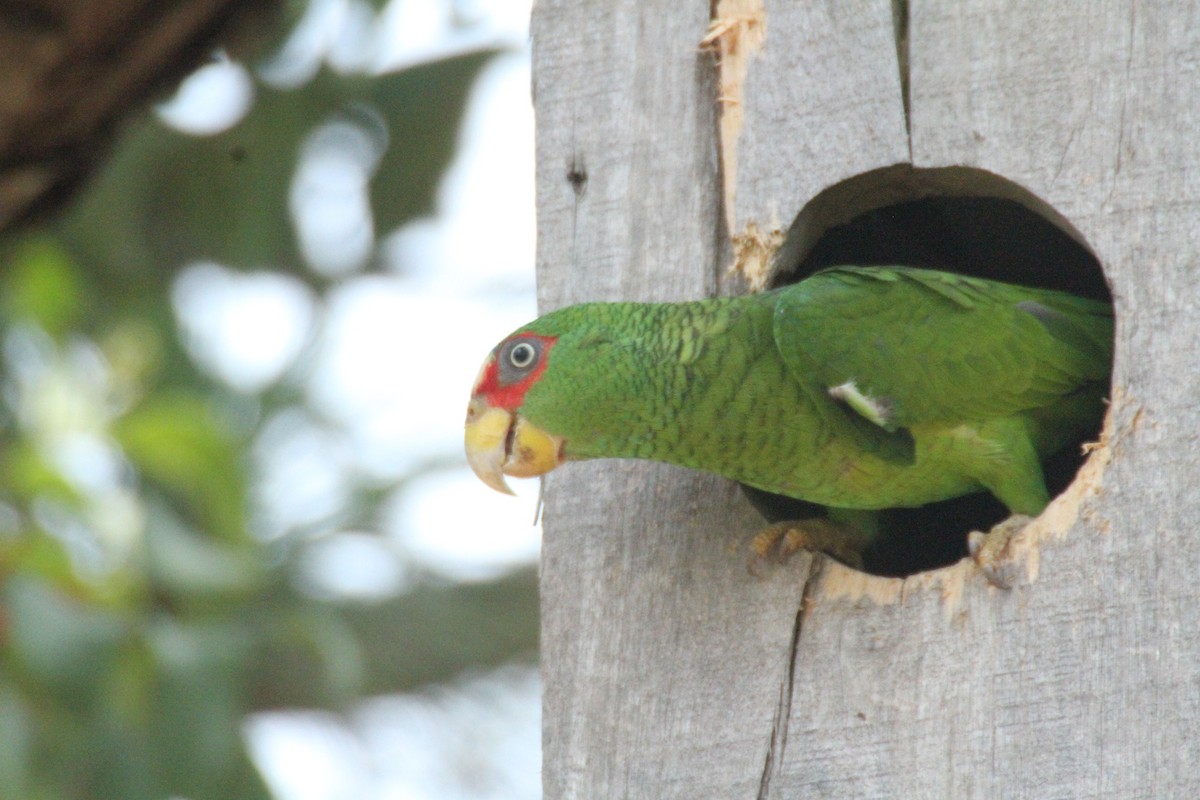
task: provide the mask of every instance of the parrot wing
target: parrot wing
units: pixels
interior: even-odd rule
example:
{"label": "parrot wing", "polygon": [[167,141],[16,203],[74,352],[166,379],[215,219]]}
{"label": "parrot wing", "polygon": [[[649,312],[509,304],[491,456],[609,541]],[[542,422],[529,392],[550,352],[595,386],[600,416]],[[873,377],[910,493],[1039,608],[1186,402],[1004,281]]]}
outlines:
{"label": "parrot wing", "polygon": [[919,422],[954,422],[1001,417],[1044,406],[1087,385],[1108,379],[1112,350],[1112,311],[1107,304],[1055,291],[1034,289],[932,270],[879,267],[843,267],[823,271],[778,292],[773,327],[776,344],[792,377],[812,392],[823,393],[878,429],[892,433]]}

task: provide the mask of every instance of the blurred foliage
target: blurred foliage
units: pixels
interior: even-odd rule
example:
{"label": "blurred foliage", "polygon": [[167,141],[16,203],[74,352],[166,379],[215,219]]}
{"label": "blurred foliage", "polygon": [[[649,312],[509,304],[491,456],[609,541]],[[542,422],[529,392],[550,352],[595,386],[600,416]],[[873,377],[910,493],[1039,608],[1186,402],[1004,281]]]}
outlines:
{"label": "blurred foliage", "polygon": [[289,209],[289,191],[299,154],[320,126],[335,120],[358,126],[372,143],[384,145],[371,186],[371,209],[377,230],[389,231],[416,216],[431,213],[434,189],[453,152],[466,92],[493,51],[475,52],[381,76],[341,75],[325,70],[297,89],[280,89],[259,83],[252,112],[234,128],[210,137],[191,136],[158,124],[143,124],[132,130],[94,184],[59,223],[58,230],[94,274],[153,304],[171,279],[171,268],[200,257],[240,268],[273,265],[311,282],[319,282],[300,254]]}
{"label": "blurred foliage", "polygon": [[373,120],[388,141],[373,169],[370,196],[376,230],[385,231],[431,209],[433,190],[452,153],[467,89],[491,53],[479,51],[376,77],[337,75],[327,69],[295,90],[256,85],[257,100],[241,123],[216,136],[189,136],[167,128],[150,115],[133,125],[92,187],[51,228],[11,235],[0,244],[0,798],[259,798],[268,794],[245,752],[240,723],[250,710],[299,706],[343,707],[364,692],[404,691],[445,680],[472,666],[500,664],[536,650],[536,583],[532,569],[473,586],[421,581],[404,593],[375,605],[312,596],[297,587],[303,537],[264,541],[250,531],[248,452],[264,419],[297,400],[297,392],[268,391],[250,403],[204,377],[185,355],[171,310],[170,287],[176,272],[190,260],[207,257],[236,268],[274,266],[320,289],[329,281],[305,266],[289,211],[288,191],[307,137],[332,119]]}

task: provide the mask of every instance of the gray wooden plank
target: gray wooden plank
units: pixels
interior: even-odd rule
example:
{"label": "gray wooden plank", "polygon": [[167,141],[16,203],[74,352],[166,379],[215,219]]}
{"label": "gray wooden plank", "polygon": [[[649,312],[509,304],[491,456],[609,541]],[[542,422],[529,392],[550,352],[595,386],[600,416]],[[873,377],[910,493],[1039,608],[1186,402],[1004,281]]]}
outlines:
{"label": "gray wooden plank", "polygon": [[[1197,281],[1192,263],[1200,235],[1197,156],[1199,23],[1190,3],[1104,2],[1083,6],[971,1],[912,3],[911,152],[918,166],[972,165],[1014,180],[1059,210],[1097,251],[1111,280],[1118,313],[1117,395],[1104,467],[1043,515],[1040,544],[1028,548],[1029,577],[1009,593],[990,589],[967,564],[904,582],[862,578],[834,565],[822,573],[808,614],[799,614],[808,560],[751,578],[742,547],[758,523],[728,483],[653,464],[577,464],[549,479],[542,578],[546,797],[1155,797],[1200,795],[1200,626],[1195,626],[1197,547],[1189,545],[1195,521]],[[534,19],[542,302],[547,306],[595,298],[676,299],[720,292],[725,243],[716,158],[715,80],[696,44],[707,26],[707,4],[539,1]],[[786,224],[809,197],[848,176],[893,163],[907,154],[887,4],[794,3],[767,6],[767,38],[746,79],[733,219]]]}
{"label": "gray wooden plank", "polygon": [[[547,478],[542,575],[544,710],[544,785],[547,798],[746,796],[755,790],[784,674],[801,585],[786,571],[754,579],[747,571],[749,539],[760,524],[730,483],[661,465],[603,462],[571,465]],[[539,284],[544,308],[587,299],[681,299],[716,293],[722,250],[712,59],[697,47],[708,25],[708,3],[626,1],[600,4],[579,0],[541,1],[534,10],[535,92],[538,133]]]}
{"label": "gray wooden plank", "polygon": [[1036,579],[1004,594],[968,579],[950,604],[938,592],[909,588],[901,602],[883,605],[833,598],[837,574],[827,580],[799,651],[796,673],[821,677],[795,686],[792,727],[808,733],[793,739],[772,796],[885,797],[1184,797],[1200,792],[1195,723],[1200,706],[1200,635],[1195,624],[1197,549],[1190,541],[1198,504],[1194,485],[1195,375],[1197,291],[1193,264],[1198,226],[1194,136],[1199,89],[1192,69],[1200,36],[1190,5],[1111,3],[1083,6],[998,2],[913,3],[911,101],[914,158],[919,166],[970,165],[1012,178],[1058,209],[1093,244],[1112,282],[1119,321],[1115,403],[1108,466],[1093,477],[1094,491],[1075,512],[1060,500],[1066,539],[1041,543],[1036,552]]}
{"label": "gray wooden plank", "polygon": [[744,122],[737,146],[737,182],[733,233],[740,232],[753,222],[763,229],[786,230],[801,209],[821,191],[856,175],[910,161],[891,2],[884,0],[822,0],[818,2],[770,2],[766,8],[766,39],[762,50],[750,61],[742,99]]}
{"label": "gray wooden plank", "polygon": [[536,4],[533,21],[535,106],[537,127],[537,193],[540,237],[539,270],[540,301],[547,307],[587,299],[682,299],[714,293],[717,269],[711,254],[719,236],[712,223],[717,213],[714,85],[709,56],[700,51],[699,42],[707,25],[707,5],[697,2],[690,10],[667,3],[547,1]]}

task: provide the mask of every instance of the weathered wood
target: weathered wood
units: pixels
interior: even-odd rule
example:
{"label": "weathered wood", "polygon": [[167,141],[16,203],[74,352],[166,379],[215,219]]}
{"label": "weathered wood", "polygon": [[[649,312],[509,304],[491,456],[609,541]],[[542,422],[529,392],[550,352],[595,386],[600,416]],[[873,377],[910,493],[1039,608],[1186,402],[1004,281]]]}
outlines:
{"label": "weathered wood", "polygon": [[[546,797],[707,796],[715,785],[745,796],[753,794],[788,662],[787,656],[801,588],[794,575],[778,572],[761,581],[748,579],[744,543],[758,523],[734,487],[723,481],[660,465],[588,463],[548,477],[542,566],[545,790]],[[595,298],[681,299],[712,294],[723,263],[712,60],[697,47],[708,23],[708,5],[632,0],[608,3],[538,2],[535,11],[535,92],[537,116],[540,297],[544,307]]]}
{"label": "weathered wood", "polygon": [[[752,224],[764,230],[786,229],[805,205],[820,192],[856,175],[910,161],[891,4],[874,0],[832,2],[772,3],[766,9],[767,35],[764,48],[750,63],[741,101],[745,111],[742,133],[736,145],[738,165],[734,235]],[[814,232],[862,210],[849,198],[843,213],[811,220]]]}
{"label": "weathered wood", "polygon": [[[666,467],[612,462],[571,466],[549,481],[542,574],[546,797],[1200,797],[1200,627],[1195,622],[1200,554],[1192,532],[1200,515],[1196,473],[1200,286],[1193,264],[1200,233],[1200,71],[1200,18],[1190,3],[1118,1],[1073,5],[987,0],[911,3],[908,138],[889,3],[767,3],[764,49],[748,63],[732,216],[736,232],[748,222],[785,227],[810,197],[841,179],[912,157],[916,167],[968,166],[1003,175],[1059,211],[1096,251],[1111,282],[1118,318],[1112,421],[1085,479],[1052,505],[1018,549],[1030,569],[1011,593],[991,589],[967,563],[905,582],[861,578],[833,564],[817,572],[801,611],[810,562],[806,557],[757,577],[747,572],[745,544],[758,522],[728,483]],[[715,77],[696,46],[708,23],[709,3],[539,1],[534,20],[542,301],[548,306],[594,298],[674,299],[714,293],[727,253],[717,160]]]}

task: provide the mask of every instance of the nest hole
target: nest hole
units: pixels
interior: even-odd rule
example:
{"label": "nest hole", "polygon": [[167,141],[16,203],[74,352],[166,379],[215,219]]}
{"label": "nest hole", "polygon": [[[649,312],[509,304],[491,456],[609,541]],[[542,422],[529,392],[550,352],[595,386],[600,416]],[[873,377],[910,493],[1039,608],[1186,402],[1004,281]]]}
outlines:
{"label": "nest hole", "polygon": [[[1034,287],[1055,289],[1111,303],[1109,288],[1098,259],[1067,219],[1022,187],[993,173],[962,167],[923,170],[901,165],[859,175],[826,190],[809,202],[793,222],[773,263],[771,287],[796,282],[822,269],[840,265],[900,265],[938,269]],[[967,555],[966,534],[973,530],[987,530],[1008,516],[1007,508],[986,491],[919,507],[882,511],[882,533],[863,556],[865,571],[882,576],[902,577],[952,564]],[[1084,460],[1083,444],[1098,439],[1103,420],[1098,416],[1093,427],[1042,464],[1051,497],[1060,494],[1075,477]],[[743,487],[752,504],[770,521],[807,518],[824,513],[820,506]]]}

